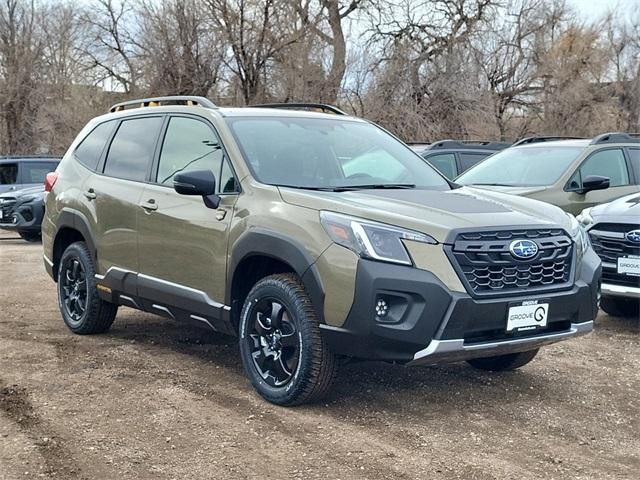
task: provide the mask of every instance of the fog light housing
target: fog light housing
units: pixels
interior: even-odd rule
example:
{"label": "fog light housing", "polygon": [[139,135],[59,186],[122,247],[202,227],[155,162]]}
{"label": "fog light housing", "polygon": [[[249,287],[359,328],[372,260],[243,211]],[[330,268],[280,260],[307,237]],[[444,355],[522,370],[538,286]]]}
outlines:
{"label": "fog light housing", "polygon": [[378,297],[376,303],[375,307],[376,315],[379,317],[384,317],[388,314],[389,310],[389,305],[387,301],[382,297]]}

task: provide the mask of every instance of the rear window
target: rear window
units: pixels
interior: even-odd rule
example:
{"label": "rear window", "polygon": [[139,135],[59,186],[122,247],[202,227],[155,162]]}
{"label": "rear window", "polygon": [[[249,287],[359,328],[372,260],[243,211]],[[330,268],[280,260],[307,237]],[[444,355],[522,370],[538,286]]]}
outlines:
{"label": "rear window", "polygon": [[43,184],[47,173],[54,171],[58,164],[54,162],[22,162],[22,184]]}
{"label": "rear window", "polygon": [[144,181],[153,159],[155,143],[162,123],[162,117],[145,117],[122,121],[112,141],[107,155],[104,172],[107,175],[128,180],[139,181]]}
{"label": "rear window", "polygon": [[110,136],[115,124],[115,121],[109,121],[101,124],[94,128],[85,138],[75,150],[74,155],[79,162],[91,170],[96,170],[99,161],[104,148]]}

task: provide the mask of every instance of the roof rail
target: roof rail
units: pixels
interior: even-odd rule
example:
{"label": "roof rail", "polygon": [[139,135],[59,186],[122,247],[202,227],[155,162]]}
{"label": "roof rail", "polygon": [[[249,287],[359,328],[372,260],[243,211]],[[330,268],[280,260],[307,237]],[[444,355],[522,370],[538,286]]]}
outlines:
{"label": "roof rail", "polygon": [[61,158],[60,156],[49,154],[35,154],[31,155],[27,154],[17,154],[15,155],[0,155],[0,160],[15,159],[24,159],[28,160],[30,159],[37,160],[41,159],[56,160],[60,160]]}
{"label": "roof rail", "polygon": [[546,141],[562,140],[585,139],[584,137],[570,136],[534,136],[530,137],[523,138],[515,142],[512,147],[518,146],[535,143],[548,142]]}
{"label": "roof rail", "polygon": [[595,137],[590,143],[590,145],[602,144],[611,143],[640,143],[640,134],[636,133],[612,132],[602,134]]}
{"label": "roof rail", "polygon": [[318,103],[268,103],[264,104],[249,105],[250,107],[265,108],[275,108],[297,110],[306,110],[317,111],[339,115],[348,115],[347,113],[333,105]]}
{"label": "roof rail", "polygon": [[161,97],[154,97],[127,101],[116,104],[110,107],[109,112],[111,113],[136,108],[171,105],[177,105],[200,106],[206,108],[217,108],[217,106],[207,98],[199,96],[165,96]]}
{"label": "roof rail", "polygon": [[463,140],[455,140],[447,139],[434,142],[427,147],[426,150],[443,149],[465,149],[488,150],[502,150],[512,145],[509,143],[501,142],[485,141]]}

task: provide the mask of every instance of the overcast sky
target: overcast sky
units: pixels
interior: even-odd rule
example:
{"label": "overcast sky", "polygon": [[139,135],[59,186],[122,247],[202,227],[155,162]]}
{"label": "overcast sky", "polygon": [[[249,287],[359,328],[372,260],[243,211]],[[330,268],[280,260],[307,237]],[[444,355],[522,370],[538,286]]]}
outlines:
{"label": "overcast sky", "polygon": [[[606,13],[610,9],[623,9],[628,11],[632,14],[637,14],[638,4],[639,0],[568,0],[568,4],[572,6],[575,10],[583,15],[586,20],[594,20]],[[635,7],[631,7],[635,4]]]}

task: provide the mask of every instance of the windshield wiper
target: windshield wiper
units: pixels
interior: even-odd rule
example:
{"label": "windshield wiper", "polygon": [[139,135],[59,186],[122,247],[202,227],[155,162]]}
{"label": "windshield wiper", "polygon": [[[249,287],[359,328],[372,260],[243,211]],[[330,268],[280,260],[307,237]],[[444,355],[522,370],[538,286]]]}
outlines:
{"label": "windshield wiper", "polygon": [[510,187],[514,187],[517,186],[513,184],[493,183],[469,183],[471,184],[466,184],[466,186],[501,186]]}
{"label": "windshield wiper", "polygon": [[346,191],[357,190],[380,189],[412,189],[417,186],[414,184],[399,184],[376,184],[356,185],[342,186],[334,187],[334,191]]}

